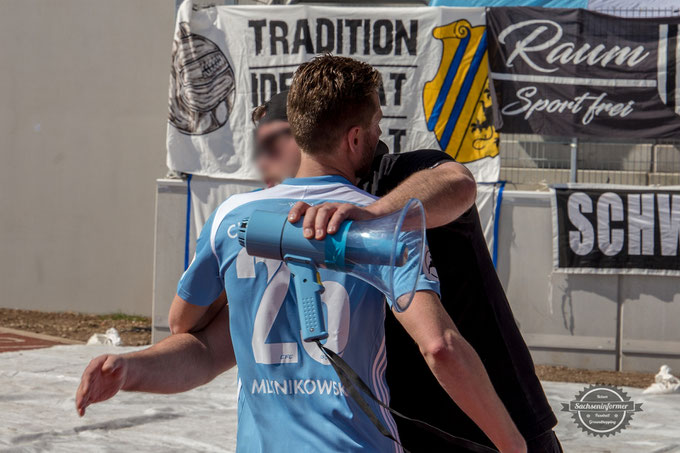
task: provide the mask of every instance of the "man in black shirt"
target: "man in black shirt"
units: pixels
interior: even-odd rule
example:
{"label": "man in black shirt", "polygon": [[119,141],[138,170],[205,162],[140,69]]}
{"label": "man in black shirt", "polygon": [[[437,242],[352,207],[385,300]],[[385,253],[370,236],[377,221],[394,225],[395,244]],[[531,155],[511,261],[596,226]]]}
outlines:
{"label": "man in black shirt", "polygon": [[[535,373],[533,362],[515,321],[510,307],[489,255],[476,207],[475,205],[457,219],[447,224],[426,230],[433,265],[437,270],[441,285],[442,303],[463,336],[472,346],[481,358],[494,387],[527,443],[529,452],[555,452],[562,451],[552,429],[557,422]],[[426,421],[451,433],[485,445],[493,446],[486,436],[457,406],[450,401],[422,361],[405,359],[418,356],[418,349],[392,316],[386,317],[387,379],[391,394],[391,407],[405,414]],[[427,170],[454,159],[439,150],[422,150],[397,155],[387,154],[376,156],[372,174],[364,183],[363,189],[378,196],[385,195],[414,173]],[[421,449],[423,432],[412,424],[397,419],[399,432],[405,447],[413,451],[451,451],[447,445],[435,439],[427,440],[433,443],[425,450]]]}

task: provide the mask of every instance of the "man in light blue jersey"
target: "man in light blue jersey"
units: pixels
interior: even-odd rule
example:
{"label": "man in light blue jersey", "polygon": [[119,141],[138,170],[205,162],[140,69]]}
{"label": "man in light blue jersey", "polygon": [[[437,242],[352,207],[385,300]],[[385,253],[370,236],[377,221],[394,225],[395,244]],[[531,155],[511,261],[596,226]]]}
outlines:
{"label": "man in light blue jersey", "polygon": [[[208,220],[199,238],[195,258],[178,285],[178,298],[189,304],[205,307],[224,296],[230,303],[218,315],[215,328],[199,334],[174,335],[147,350],[121,356],[105,356],[93,360],[84,373],[76,404],[82,416],[88,404],[112,397],[119,389],[164,392],[181,391],[204,383],[233,365],[228,356],[234,356],[239,366],[240,389],[237,452],[342,451],[399,451],[399,445],[381,434],[345,391],[333,369],[314,344],[301,341],[294,290],[289,270],[282,262],[250,258],[239,245],[235,232],[240,221],[257,209],[287,213],[295,202],[346,201],[366,206],[376,199],[352,186],[369,169],[380,132],[381,113],[377,93],[380,75],[368,65],[348,58],[324,56],[302,65],[296,73],[289,97],[289,116],[293,135],[303,151],[298,176],[268,190],[233,196],[223,203]],[[453,399],[468,399],[471,416],[502,451],[523,451],[523,440],[498,399],[476,355],[457,338],[455,328],[447,320],[437,296],[438,284],[422,275],[418,285],[419,294],[409,310],[396,316],[419,346],[435,376]],[[385,384],[384,304],[381,294],[365,283],[347,275],[322,271],[329,337],[326,346],[340,354],[385,404],[390,395]],[[384,409],[373,403],[371,407],[395,439],[398,435],[394,421]],[[180,354],[193,360],[190,365],[178,364]],[[161,376],[178,363],[173,376]],[[231,344],[221,329],[230,328]]]}

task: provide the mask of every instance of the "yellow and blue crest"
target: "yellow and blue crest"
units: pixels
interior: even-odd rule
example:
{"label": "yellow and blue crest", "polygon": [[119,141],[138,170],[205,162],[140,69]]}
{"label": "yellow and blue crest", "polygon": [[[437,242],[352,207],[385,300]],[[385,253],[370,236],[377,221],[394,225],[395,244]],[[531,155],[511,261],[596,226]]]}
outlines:
{"label": "yellow and blue crest", "polygon": [[434,132],[441,149],[462,163],[475,161],[484,158],[498,155],[498,134],[492,124],[488,71],[487,36],[485,26],[472,27],[467,20],[461,20],[433,29],[433,37],[443,42],[443,53],[438,71],[434,78],[423,86],[423,100],[428,130]]}

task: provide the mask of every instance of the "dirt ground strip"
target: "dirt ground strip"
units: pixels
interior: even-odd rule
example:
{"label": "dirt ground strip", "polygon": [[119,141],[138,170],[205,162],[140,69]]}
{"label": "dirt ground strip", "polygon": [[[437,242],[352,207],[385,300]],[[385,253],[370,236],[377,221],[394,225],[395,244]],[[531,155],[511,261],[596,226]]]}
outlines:
{"label": "dirt ground strip", "polygon": [[575,383],[600,384],[641,388],[645,388],[654,383],[654,379],[655,373],[606,371],[578,369],[561,366],[536,365],[536,371],[539,378],[544,381],[570,382]]}
{"label": "dirt ground strip", "polygon": [[[151,338],[151,318],[119,314],[99,315],[85,314],[70,312],[46,312],[29,310],[7,309],[0,308],[0,326],[86,342],[93,333],[104,333],[109,327],[114,327],[119,331],[124,345],[133,346],[150,344]],[[595,383],[643,388],[654,382],[654,373],[603,371],[578,369],[559,366],[537,365],[536,369],[538,377],[542,380],[549,381],[584,383]],[[50,344],[42,344],[35,346],[46,347]],[[15,340],[5,339],[7,343]]]}
{"label": "dirt ground strip", "polygon": [[119,331],[123,345],[132,346],[151,344],[151,320],[147,317],[118,314],[97,315],[68,312],[48,312],[29,310],[8,309],[0,308],[0,326],[86,342],[95,333],[105,333],[108,328],[114,327]]}

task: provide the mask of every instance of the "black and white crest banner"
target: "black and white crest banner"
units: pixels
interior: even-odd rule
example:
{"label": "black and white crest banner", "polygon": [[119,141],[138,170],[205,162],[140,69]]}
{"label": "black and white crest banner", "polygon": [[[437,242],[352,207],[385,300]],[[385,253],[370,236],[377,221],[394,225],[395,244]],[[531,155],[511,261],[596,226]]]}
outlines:
{"label": "black and white crest banner", "polygon": [[680,138],[680,41],[678,37],[680,17],[633,19],[611,16],[581,9],[568,9],[503,7],[490,9],[487,13],[487,24],[490,36],[489,51],[492,84],[495,98],[494,119],[498,130],[505,132],[577,137],[656,138]]}
{"label": "black and white crest banner", "polygon": [[493,127],[488,79],[487,42],[483,8],[356,8],[296,5],[290,6],[222,6],[200,7],[190,0],[184,0],[178,11],[172,56],[167,144],[167,165],[172,170],[215,178],[254,180],[259,178],[252,160],[254,126],[250,119],[252,110],[278,92],[288,90],[297,65],[325,52],[367,61],[382,73],[382,84],[379,95],[383,112],[382,139],[394,153],[425,148],[440,149],[468,167],[479,182],[496,182],[499,175],[498,135]]}
{"label": "black and white crest banner", "polygon": [[552,190],[554,267],[561,271],[581,273],[620,273],[680,275],[680,187],[655,187],[571,184],[554,186]]}

